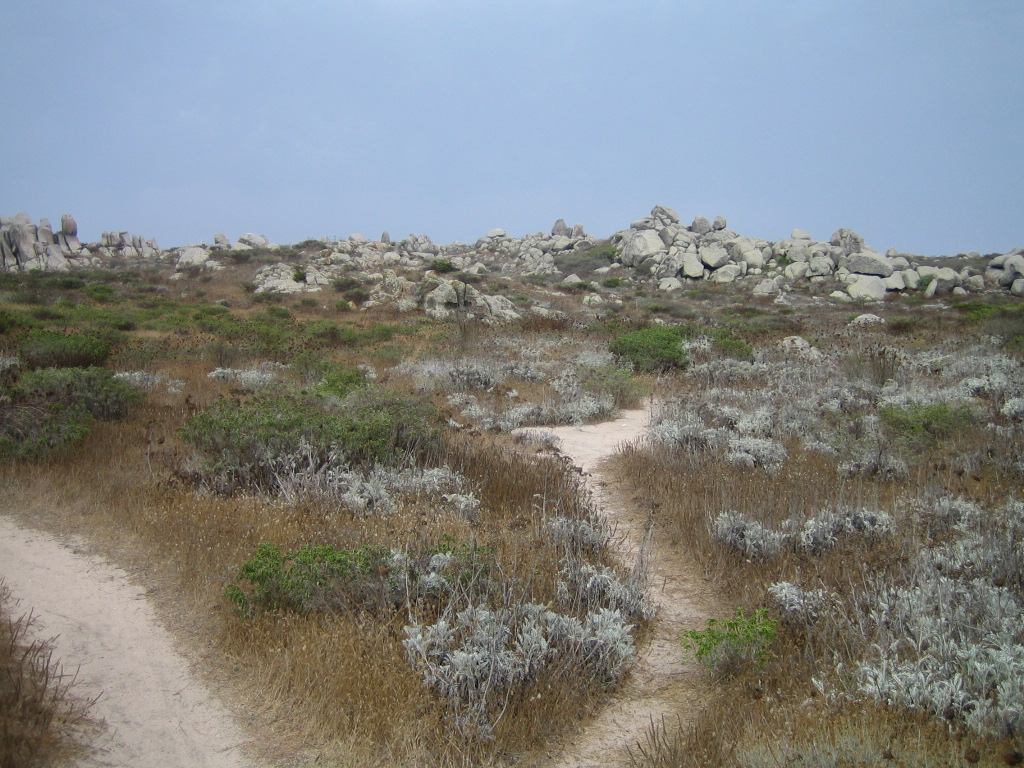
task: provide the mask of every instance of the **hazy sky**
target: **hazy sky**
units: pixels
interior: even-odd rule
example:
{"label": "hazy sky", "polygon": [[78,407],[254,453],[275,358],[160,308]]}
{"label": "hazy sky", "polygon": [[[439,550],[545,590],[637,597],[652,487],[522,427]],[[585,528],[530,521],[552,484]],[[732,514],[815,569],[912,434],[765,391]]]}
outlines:
{"label": "hazy sky", "polygon": [[693,2],[689,0],[249,0],[0,0],[3,40],[0,56],[0,214],[25,210],[35,218],[75,214],[84,240],[117,228],[154,238],[165,247],[255,231],[283,244],[320,236],[429,234],[436,242],[471,241],[497,226],[516,236],[549,229],[557,217],[606,237],[661,204],[675,208],[687,223],[696,215],[722,215],[742,234],[776,240],[800,226],[821,240],[843,225],[855,229],[873,246],[929,254],[1003,252],[1024,244],[1024,7],[1022,0],[802,0]]}

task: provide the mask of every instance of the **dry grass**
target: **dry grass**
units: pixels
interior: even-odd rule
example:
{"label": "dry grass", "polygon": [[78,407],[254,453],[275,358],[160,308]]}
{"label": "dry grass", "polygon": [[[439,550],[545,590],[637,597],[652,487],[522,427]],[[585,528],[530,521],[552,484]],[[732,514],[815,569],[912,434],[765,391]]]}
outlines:
{"label": "dry grass", "polygon": [[87,751],[81,739],[90,704],[75,695],[75,675],[64,671],[58,660],[54,659],[52,641],[38,638],[31,613],[14,615],[10,589],[0,578],[0,768],[43,768],[60,765]]}
{"label": "dry grass", "polygon": [[367,545],[414,550],[438,544],[445,537],[491,547],[502,572],[506,601],[555,603],[560,551],[545,534],[542,520],[550,515],[581,516],[589,511],[577,477],[560,462],[522,455],[489,439],[455,435],[428,464],[449,466],[465,475],[481,501],[481,515],[473,522],[434,508],[427,497],[404,497],[396,514],[360,518],[346,509],[310,499],[293,504],[248,496],[222,497],[201,493],[174,478],[174,469],[188,453],[174,432],[192,408],[215,399],[217,387],[185,365],[176,372],[189,377],[190,404],[184,407],[181,396],[156,395],[125,423],[100,423],[82,445],[34,465],[8,465],[4,478],[4,497],[35,524],[89,531],[120,561],[143,569],[165,583],[163,612],[173,625],[187,617],[191,634],[215,639],[217,674],[233,686],[237,696],[264,702],[255,717],[271,741],[314,743],[335,761],[382,765],[479,765],[536,748],[587,713],[604,693],[575,670],[554,667],[511,701],[490,742],[470,744],[453,736],[444,704],[432,696],[406,662],[402,646],[404,613],[376,616],[357,614],[262,615],[248,622],[237,615],[222,594],[227,583],[263,541],[291,551],[309,544],[351,548]]}

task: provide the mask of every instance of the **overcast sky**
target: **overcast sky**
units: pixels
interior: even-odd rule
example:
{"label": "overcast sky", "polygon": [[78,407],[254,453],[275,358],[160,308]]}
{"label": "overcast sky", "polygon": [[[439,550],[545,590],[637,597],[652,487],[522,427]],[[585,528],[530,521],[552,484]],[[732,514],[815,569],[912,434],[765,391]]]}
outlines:
{"label": "overcast sky", "polygon": [[742,234],[776,241],[798,226],[821,240],[843,225],[858,231],[872,247],[928,254],[1004,252],[1024,244],[1024,4],[1019,0],[802,0],[693,2],[689,0],[202,0],[1,0],[0,214],[26,211],[35,219],[73,213],[84,239],[97,240],[101,231],[125,229],[170,246],[257,231],[282,244],[320,236],[429,234],[436,242],[472,241],[496,226],[518,236],[550,229],[557,217],[607,237],[660,204],[675,208],[687,224],[695,215],[723,215]]}

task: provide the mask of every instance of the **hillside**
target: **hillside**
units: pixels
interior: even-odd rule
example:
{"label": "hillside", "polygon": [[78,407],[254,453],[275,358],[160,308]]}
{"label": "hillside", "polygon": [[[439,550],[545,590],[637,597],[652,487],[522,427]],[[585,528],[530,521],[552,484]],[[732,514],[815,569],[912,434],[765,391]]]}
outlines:
{"label": "hillside", "polygon": [[[0,468],[6,530],[38,531],[125,571],[202,685],[232,713],[251,765],[563,766],[1014,765],[1024,761],[1024,463],[1024,252],[932,258],[874,250],[846,228],[821,241],[800,230],[777,243],[739,235],[722,218],[684,223],[660,205],[625,229],[600,239],[558,220],[550,233],[517,238],[495,229],[472,244],[435,244],[427,236],[273,244],[255,233],[172,249],[121,231],[84,244],[70,215],[56,228],[21,215],[0,219]],[[31,737],[13,702],[0,714],[0,763],[48,765],[77,744],[82,766],[97,764],[116,729],[80,718],[92,697],[58,685]],[[48,631],[44,613],[35,636],[13,631],[1,663],[43,686],[62,678],[17,649]],[[4,613],[14,619],[34,607],[5,597]]]}

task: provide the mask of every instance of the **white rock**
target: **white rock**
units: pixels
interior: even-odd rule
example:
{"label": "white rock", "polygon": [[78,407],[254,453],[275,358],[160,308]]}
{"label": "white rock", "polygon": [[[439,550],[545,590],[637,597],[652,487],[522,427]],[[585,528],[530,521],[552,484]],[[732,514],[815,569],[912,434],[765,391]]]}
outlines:
{"label": "white rock", "polygon": [[505,230],[501,228],[490,229],[486,234],[486,237],[491,239],[504,238],[507,234]]}
{"label": "white rock", "polygon": [[805,262],[795,262],[786,266],[784,272],[785,278],[792,280],[799,280],[807,275],[809,268],[809,264]]}
{"label": "white rock", "polygon": [[888,258],[878,253],[869,250],[851,254],[847,268],[852,272],[865,275],[873,275],[883,277],[888,277],[893,273],[894,269]]}
{"label": "white rock", "polygon": [[704,273],[704,265],[697,254],[687,252],[683,254],[681,270],[685,277],[699,279],[703,277]]}
{"label": "white rock", "polygon": [[783,339],[779,342],[779,347],[786,350],[794,350],[799,351],[811,349],[811,345],[805,338],[798,336],[790,336]]}
{"label": "white rock", "polygon": [[738,265],[732,264],[727,264],[711,272],[711,281],[718,283],[730,283],[735,281],[741,274],[741,269]]}
{"label": "white rock", "polygon": [[906,284],[902,272],[898,271],[895,271],[889,276],[883,279],[886,286],[887,290],[896,291],[902,291],[906,289]]}
{"label": "white rock", "polygon": [[561,285],[574,285],[578,283],[583,282],[577,274],[574,273],[567,276],[561,280]]}
{"label": "white rock", "polygon": [[659,280],[658,289],[662,291],[672,291],[679,290],[683,285],[682,281],[674,277],[666,277]]}
{"label": "white rock", "polygon": [[885,298],[886,290],[886,285],[881,277],[873,275],[860,275],[856,280],[847,286],[847,290],[851,298],[855,300],[874,301],[880,301]]}
{"label": "white rock", "polygon": [[882,325],[886,323],[886,319],[874,314],[867,313],[856,316],[849,324],[851,326],[865,326]]}
{"label": "white rock", "polygon": [[830,294],[830,298],[844,302],[848,302],[852,301],[851,297],[846,293],[842,291],[834,291]]}
{"label": "white rock", "polygon": [[967,291],[976,292],[980,292],[984,290],[985,286],[984,277],[980,275],[973,275],[964,280],[963,286]]}
{"label": "white rock", "polygon": [[780,288],[778,282],[775,278],[767,278],[760,281],[755,287],[752,292],[754,296],[764,297],[773,295],[779,292]]}
{"label": "white rock", "polygon": [[806,231],[798,228],[794,228],[791,233],[790,239],[794,240],[811,241],[813,240],[812,236]]}
{"label": "white rock", "polygon": [[702,262],[710,269],[714,270],[724,266],[729,260],[729,255],[725,248],[716,243],[709,243],[699,247],[698,254]]}
{"label": "white rock", "polygon": [[1024,278],[1017,278],[1010,286],[1010,293],[1015,296],[1024,296]]}
{"label": "white rock", "polygon": [[269,247],[269,242],[267,238],[261,235],[253,233],[245,233],[237,238],[237,243],[254,248],[265,247]]}
{"label": "white rock", "polygon": [[181,271],[192,267],[203,266],[210,256],[210,252],[206,248],[199,246],[191,246],[184,248],[180,253],[174,269]]}
{"label": "white rock", "polygon": [[909,290],[915,290],[919,289],[921,276],[917,270],[908,268],[902,271],[903,276],[906,288]]}
{"label": "white rock", "polygon": [[667,253],[668,248],[662,240],[657,232],[653,230],[630,230],[624,239],[622,251],[619,256],[621,263],[627,266],[637,266],[655,255],[659,253]]}

